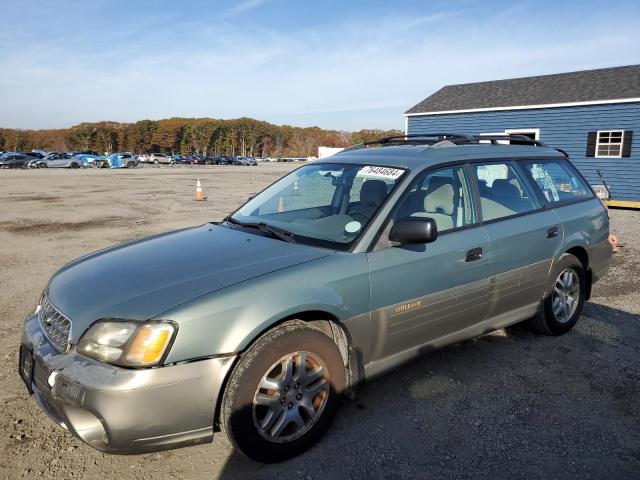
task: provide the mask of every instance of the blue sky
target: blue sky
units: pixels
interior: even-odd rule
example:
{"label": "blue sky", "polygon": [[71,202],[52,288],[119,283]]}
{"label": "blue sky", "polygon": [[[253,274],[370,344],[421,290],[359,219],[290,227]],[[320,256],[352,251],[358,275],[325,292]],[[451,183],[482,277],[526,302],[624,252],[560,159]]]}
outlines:
{"label": "blue sky", "polygon": [[403,128],[403,112],[444,85],[640,63],[640,2],[562,1],[329,1],[241,0],[237,1],[117,0],[112,1],[0,0],[3,27],[0,31],[0,127],[35,128],[67,127],[83,121],[159,119],[175,116],[229,118],[248,116],[281,124],[355,130],[362,128]]}

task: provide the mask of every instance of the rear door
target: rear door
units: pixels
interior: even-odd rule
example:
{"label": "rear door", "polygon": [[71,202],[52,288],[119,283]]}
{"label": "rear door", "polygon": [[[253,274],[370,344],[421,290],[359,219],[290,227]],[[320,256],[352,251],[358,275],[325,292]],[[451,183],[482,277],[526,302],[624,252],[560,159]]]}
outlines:
{"label": "rear door", "polygon": [[[396,207],[389,225],[385,228],[375,249],[367,254],[370,268],[371,305],[373,327],[371,360],[375,361],[434,342],[482,321],[486,310],[489,290],[489,239],[484,227],[479,223],[472,199],[470,184],[463,164],[432,170],[418,176]],[[437,223],[439,235],[434,243],[413,245],[398,245],[388,242],[388,234],[394,221],[408,217],[432,217]]]}
{"label": "rear door", "polygon": [[564,248],[578,246],[586,248],[589,271],[595,281],[606,271],[610,263],[611,249],[608,239],[609,235],[609,221],[607,213],[584,179],[570,162],[565,159],[546,159],[544,160],[526,160],[521,162],[525,171],[539,188],[545,200],[554,211],[560,219],[564,234],[563,241]]}
{"label": "rear door", "polygon": [[552,261],[561,244],[563,232],[557,216],[553,210],[546,208],[538,194],[516,162],[503,160],[472,165],[480,203],[483,224],[489,237],[491,247],[490,284],[490,299],[487,314],[488,319],[503,314],[523,316],[535,313],[546,284]]}

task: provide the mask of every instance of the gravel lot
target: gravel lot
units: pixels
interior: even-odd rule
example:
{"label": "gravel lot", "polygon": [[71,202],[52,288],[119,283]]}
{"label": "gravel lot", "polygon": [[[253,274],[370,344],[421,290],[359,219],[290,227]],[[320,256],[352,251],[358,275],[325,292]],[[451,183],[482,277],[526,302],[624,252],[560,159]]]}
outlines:
{"label": "gravel lot", "polygon": [[[560,338],[537,336],[515,326],[435,352],[363,387],[356,401],[348,401],[322,442],[305,455],[279,465],[258,465],[232,450],[223,435],[217,435],[213,444],[141,456],[109,456],[93,450],[53,424],[31,401],[15,370],[23,319],[33,309],[48,278],[62,264],[87,252],[140,236],[219,219],[253,194],[294,167],[283,163],[251,167],[207,167],[141,168],[129,171],[93,170],[65,171],[0,171],[0,478],[300,478],[546,478],[640,478],[640,212],[611,211],[613,230],[624,245],[607,277],[597,284],[579,325],[570,333]],[[202,179],[208,202],[194,202],[195,178]]]}

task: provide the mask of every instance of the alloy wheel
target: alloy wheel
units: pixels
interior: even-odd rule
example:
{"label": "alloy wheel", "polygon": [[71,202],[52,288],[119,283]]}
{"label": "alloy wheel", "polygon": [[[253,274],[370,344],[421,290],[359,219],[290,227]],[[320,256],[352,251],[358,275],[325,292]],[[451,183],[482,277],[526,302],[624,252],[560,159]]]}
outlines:
{"label": "alloy wheel", "polygon": [[555,318],[561,323],[565,323],[569,321],[577,309],[580,292],[580,284],[577,272],[572,268],[567,268],[560,273],[555,282],[552,297],[552,308]]}
{"label": "alloy wheel", "polygon": [[321,358],[310,352],[303,351],[288,354],[281,358],[271,366],[262,378],[255,393],[253,403],[253,418],[255,427],[263,438],[276,443],[288,442],[305,434],[321,416],[330,394],[330,383],[328,370]]}

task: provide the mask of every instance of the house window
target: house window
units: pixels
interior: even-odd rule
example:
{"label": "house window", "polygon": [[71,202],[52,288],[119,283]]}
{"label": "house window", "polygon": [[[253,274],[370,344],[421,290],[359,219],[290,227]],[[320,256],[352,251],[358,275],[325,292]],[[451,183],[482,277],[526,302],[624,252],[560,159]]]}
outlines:
{"label": "house window", "polygon": [[615,131],[597,131],[596,154],[597,157],[613,157],[620,158],[622,155],[622,150],[624,139],[624,131],[620,130]]}

